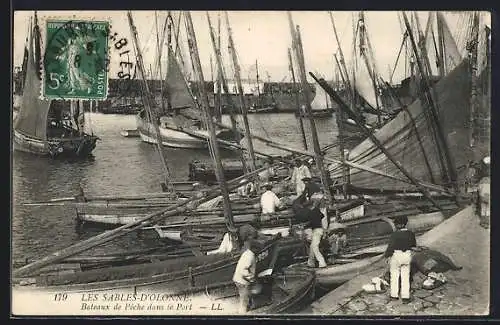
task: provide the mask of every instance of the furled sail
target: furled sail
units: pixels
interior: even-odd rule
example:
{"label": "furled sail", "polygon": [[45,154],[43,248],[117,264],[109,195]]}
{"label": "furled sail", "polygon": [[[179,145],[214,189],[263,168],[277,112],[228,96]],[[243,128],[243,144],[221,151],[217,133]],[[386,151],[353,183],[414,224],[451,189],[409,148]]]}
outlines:
{"label": "furled sail", "polygon": [[47,139],[47,118],[50,105],[50,101],[40,99],[41,81],[39,77],[39,61],[35,61],[34,55],[37,51],[34,49],[33,38],[39,38],[39,33],[32,33],[30,37],[28,58],[26,66],[25,80],[24,89],[18,115],[14,124],[14,129],[28,136],[42,140]]}
{"label": "furled sail", "polygon": [[[411,117],[403,111],[374,134],[390,153],[416,179],[432,183],[445,185],[446,181],[442,176],[440,161],[442,154],[438,151],[435,138],[430,123],[426,105],[418,100],[407,107]],[[434,85],[435,99],[439,108],[439,117],[451,156],[451,160],[455,162],[459,181],[463,178],[464,167],[472,157],[472,152],[469,148],[467,127],[470,113],[470,93],[471,89],[470,70],[470,65],[466,59],[456,67],[456,68]],[[405,177],[397,168],[368,138],[349,152],[349,160],[359,164],[378,169],[390,174]],[[355,169],[350,169],[350,180],[353,187],[377,190],[417,190],[413,185],[397,181]],[[333,177],[341,177],[341,172],[339,166],[331,166],[330,170]],[[415,122],[419,136],[416,135],[415,129],[411,125],[411,118]],[[417,139],[421,138],[421,145]],[[422,152],[422,147],[426,154]]]}
{"label": "furled sail", "polygon": [[168,64],[166,80],[167,98],[168,98],[169,108],[176,110],[177,109],[182,109],[182,114],[190,117],[194,119],[199,119],[201,113],[195,108],[197,107],[188,85],[184,77],[177,61],[171,47],[168,47]]}

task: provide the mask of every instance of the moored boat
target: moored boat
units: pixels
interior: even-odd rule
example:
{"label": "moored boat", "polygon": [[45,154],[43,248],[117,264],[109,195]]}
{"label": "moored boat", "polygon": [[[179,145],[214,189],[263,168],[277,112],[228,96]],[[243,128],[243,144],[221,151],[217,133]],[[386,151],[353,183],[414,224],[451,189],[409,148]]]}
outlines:
{"label": "moored boat", "polygon": [[[369,233],[370,229],[352,229],[346,228],[348,247],[348,252],[335,256],[333,264],[329,263],[325,268],[308,268],[306,262],[297,263],[288,267],[289,269],[300,268],[306,268],[315,270],[317,284],[325,288],[341,285],[358,275],[370,269],[373,264],[383,259],[383,255],[387,246],[386,243],[390,235],[395,229],[394,225],[390,219],[381,219],[378,226],[379,230],[377,234]],[[418,235],[430,230],[437,226],[445,220],[445,215],[439,211],[433,213],[414,215],[409,217],[408,228]],[[368,247],[359,248],[364,246]]]}
{"label": "moored boat", "polygon": [[[56,292],[64,291],[69,293],[84,292],[113,292],[109,290],[118,289],[125,293],[167,292],[174,293],[189,287],[202,286],[212,284],[215,277],[219,282],[230,281],[241,252],[237,251],[228,253],[175,258],[158,262],[108,267],[83,271],[73,270],[69,272],[36,275],[36,273],[14,277],[13,282],[14,286],[13,291],[14,296],[17,289],[21,291]],[[269,236],[260,240],[257,256],[257,272],[266,271],[274,257],[273,252],[279,246],[289,247],[296,247],[288,245],[291,240],[301,244],[299,239],[282,239]]]}
{"label": "moored boat", "polygon": [[[35,58],[36,54],[42,50],[34,48],[40,44],[40,37],[39,27],[35,18],[34,28],[30,33],[25,66],[26,68],[21,102],[13,124],[13,146],[15,150],[22,151],[44,156],[58,157],[62,156],[77,157],[86,157],[94,150],[98,137],[92,134],[84,133],[84,123],[74,123],[75,114],[84,121],[83,108],[77,105],[78,111],[72,109],[73,117],[65,117],[68,108],[68,101],[44,99],[40,97],[41,81],[39,58]],[[72,105],[78,103],[72,102]]]}

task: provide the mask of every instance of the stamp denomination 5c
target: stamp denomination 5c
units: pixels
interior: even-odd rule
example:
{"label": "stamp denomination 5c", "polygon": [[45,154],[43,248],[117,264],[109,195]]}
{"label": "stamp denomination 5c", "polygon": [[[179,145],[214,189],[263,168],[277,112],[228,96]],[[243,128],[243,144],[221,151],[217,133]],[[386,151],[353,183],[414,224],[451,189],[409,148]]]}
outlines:
{"label": "stamp denomination 5c", "polygon": [[44,72],[43,97],[50,99],[76,99],[101,100],[106,99],[108,91],[108,75],[107,68],[109,23],[104,21],[46,20],[46,48],[43,61]]}

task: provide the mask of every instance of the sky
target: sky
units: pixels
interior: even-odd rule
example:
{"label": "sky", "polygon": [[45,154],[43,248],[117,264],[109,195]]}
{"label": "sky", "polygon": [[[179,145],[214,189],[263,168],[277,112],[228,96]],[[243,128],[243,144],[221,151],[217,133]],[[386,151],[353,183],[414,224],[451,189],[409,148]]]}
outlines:
{"label": "sky", "polygon": [[[291,80],[288,69],[287,48],[291,46],[291,36],[286,11],[229,11],[228,15],[243,77],[255,78],[255,62],[258,61],[260,78],[267,80],[268,75],[272,81]],[[305,59],[306,70],[318,73],[325,78],[333,79],[335,64],[333,56],[338,51],[328,11],[293,11],[292,15],[295,24],[300,26]],[[388,80],[389,72],[394,66],[402,40],[403,30],[396,11],[365,11],[366,24],[380,74]],[[44,21],[48,18],[110,20],[112,32],[128,39],[131,52],[133,51],[130,29],[125,11],[79,11],[78,13],[65,11],[39,11],[38,15],[42,29],[42,40],[44,36]],[[155,16],[161,29],[167,12],[141,11],[133,11],[132,15],[137,28],[146,68],[155,62],[156,49]],[[210,57],[215,61],[205,11],[191,11],[205,80],[211,80]],[[14,13],[14,66],[20,66],[22,62],[22,55],[30,19],[34,12],[18,11]],[[333,15],[344,55],[348,61],[351,52],[353,35],[352,18],[358,12],[334,11]],[[221,30],[222,50],[225,62],[229,62],[227,54],[227,36],[224,15],[222,14]],[[460,13],[447,13],[446,18],[452,32],[458,31],[457,27],[460,23]],[[116,75],[119,63],[118,53],[111,53],[111,76]],[[394,75],[394,80],[404,78],[404,67],[399,64]],[[420,23],[424,28],[428,12],[418,12]],[[217,28],[217,12],[210,13],[213,26]],[[489,12],[482,15],[489,25]],[[181,39],[184,32],[185,23],[181,23]],[[179,12],[173,12],[175,21]]]}

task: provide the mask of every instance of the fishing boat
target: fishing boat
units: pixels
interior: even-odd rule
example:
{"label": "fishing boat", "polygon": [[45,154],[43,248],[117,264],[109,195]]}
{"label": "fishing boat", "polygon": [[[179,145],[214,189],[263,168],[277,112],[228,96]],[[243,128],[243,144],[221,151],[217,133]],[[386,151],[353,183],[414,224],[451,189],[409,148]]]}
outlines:
{"label": "fishing boat", "polygon": [[[90,293],[105,292],[111,292],[119,288],[121,293],[176,293],[190,287],[204,286],[213,284],[215,278],[218,282],[231,281],[235,267],[241,253],[234,251],[229,253],[180,257],[157,262],[108,267],[85,270],[70,270],[66,272],[46,273],[42,270],[35,271],[13,277],[13,300],[19,292],[65,292],[69,293],[82,292]],[[293,240],[300,244],[296,239],[282,239],[275,237],[266,237],[257,243],[260,247],[257,254],[257,272],[266,271],[275,257],[272,252],[278,247],[293,247],[288,244]],[[293,254],[290,250],[287,254]]]}
{"label": "fishing boat", "polygon": [[[489,152],[487,147],[470,147],[472,125],[469,123],[472,109],[471,98],[471,68],[476,64],[467,58],[460,61],[444,76],[427,91],[427,99],[418,99],[379,130],[373,134],[387,150],[394,160],[399,161],[400,165],[408,169],[412,176],[419,180],[446,186],[463,183],[467,168],[464,167],[474,158],[474,151],[483,151],[479,154],[486,156]],[[366,139],[350,151],[349,156],[350,161],[381,170],[397,175],[401,175],[401,171],[370,139]],[[349,170],[349,178],[353,188],[362,189],[393,191],[415,190],[415,186],[392,180],[385,177],[375,176],[360,170]],[[333,177],[340,177],[339,168],[331,168]],[[477,79],[486,78],[486,73],[479,73]],[[483,89],[476,92],[480,93],[488,91]]]}
{"label": "fishing boat", "polygon": [[[200,118],[201,112],[197,109],[197,105],[175,57],[172,49],[169,45],[168,50],[168,66],[166,76],[165,85],[168,103],[168,111],[162,111],[160,107],[152,108],[158,110],[159,120],[152,122],[145,109],[136,116],[137,128],[142,141],[155,144],[157,143],[154,123],[158,124],[160,133],[161,143],[165,146],[176,148],[193,149],[199,149],[208,148],[208,144],[207,140],[209,135]],[[224,129],[216,129],[217,137],[223,140],[234,142],[236,138],[232,131]]]}
{"label": "fishing boat", "polygon": [[[224,217],[222,213],[222,198],[218,197],[188,213],[169,217],[161,224],[144,229],[156,231],[161,238],[168,238],[178,240],[187,228],[200,234],[205,234],[217,241],[222,238],[226,226]],[[89,207],[77,207],[77,221],[83,225],[98,225],[116,227],[139,220],[148,214],[161,210],[165,206],[151,208],[146,206],[119,208],[109,208],[102,212],[103,207],[99,205],[99,212]],[[246,203],[242,199],[239,203],[236,199],[237,195],[230,195],[235,224],[240,225],[261,220],[263,228],[287,228],[298,221],[294,220],[294,211],[289,208],[261,218],[259,198],[255,198],[250,204]],[[364,212],[363,200],[356,199],[338,204],[337,209],[342,220],[353,219],[362,216]],[[290,201],[286,197],[284,201]]]}
{"label": "fishing boat", "polygon": [[[316,276],[316,283],[324,288],[334,287],[343,284],[358,275],[370,269],[373,264],[381,260],[385,251],[390,234],[396,229],[393,223],[390,219],[379,219],[376,224],[366,224],[356,227],[347,227],[346,230],[348,246],[347,251],[339,256],[335,256],[333,264],[330,263],[327,254],[328,265],[323,268],[314,268]],[[430,230],[437,226],[456,211],[455,209],[446,212],[446,215],[441,212],[436,212],[409,216],[408,228],[418,235]],[[303,268],[314,269],[308,267],[306,262],[299,262],[288,267],[287,269]],[[373,228],[379,229],[373,232]]]}
{"label": "fishing boat", "polygon": [[44,156],[57,157],[63,156],[72,157],[86,157],[94,150],[98,137],[84,132],[84,123],[75,123],[75,116],[79,116],[77,120],[84,121],[84,115],[83,108],[80,102],[71,101],[71,111],[68,101],[58,100],[49,100],[40,98],[41,81],[40,66],[39,67],[41,49],[39,47],[41,40],[39,25],[35,16],[34,24],[30,34],[25,57],[26,67],[23,90],[20,106],[13,123],[13,145],[15,150],[22,151]]}

